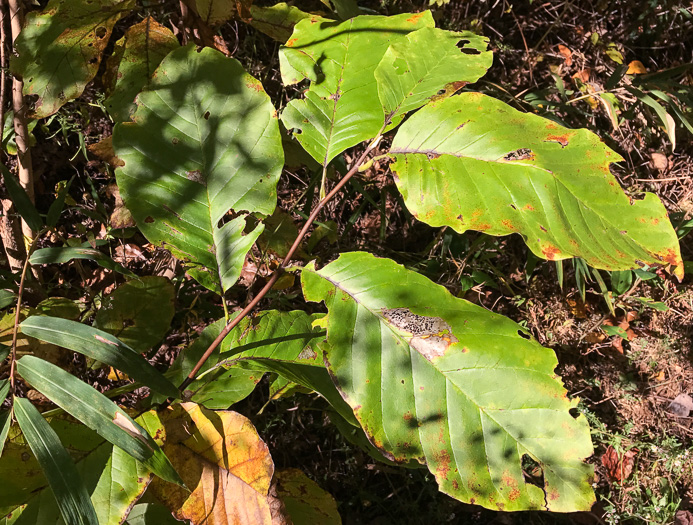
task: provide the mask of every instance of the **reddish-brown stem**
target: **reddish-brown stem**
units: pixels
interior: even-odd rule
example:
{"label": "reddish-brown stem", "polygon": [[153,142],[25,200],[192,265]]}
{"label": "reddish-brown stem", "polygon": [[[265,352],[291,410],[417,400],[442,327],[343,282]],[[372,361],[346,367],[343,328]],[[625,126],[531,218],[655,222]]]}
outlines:
{"label": "reddish-brown stem", "polygon": [[44,233],[45,229],[38,233],[28,252],[23,265],[18,292],[17,299],[15,317],[12,336],[10,360],[10,370],[9,374],[10,384],[10,391],[14,397],[15,391],[15,385],[16,353],[18,329],[19,323],[21,306],[27,272],[30,265],[30,258],[37,244],[36,240]]}
{"label": "reddish-brown stem", "polygon": [[[226,325],[217,338],[213,341],[179,388],[181,391],[194,381],[196,375],[213,352],[234,327],[252,311],[273,286],[286,268],[318,214],[324,207],[344,186],[363,164],[366,157],[378,143],[381,136],[380,134],[370,144],[357,160],[346,174],[324,198],[319,202],[306,221],[281,264],[274,272],[269,280],[262,289],[240,313],[230,322]],[[171,400],[167,400],[163,406],[167,406]]]}

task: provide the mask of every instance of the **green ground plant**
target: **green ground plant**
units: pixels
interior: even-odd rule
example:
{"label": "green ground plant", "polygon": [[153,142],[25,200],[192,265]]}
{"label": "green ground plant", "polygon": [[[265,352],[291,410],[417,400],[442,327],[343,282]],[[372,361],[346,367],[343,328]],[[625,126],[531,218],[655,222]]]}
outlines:
{"label": "green ground plant", "polygon": [[[306,13],[283,4],[265,8],[197,1],[186,2],[196,25],[186,45],[133,1],[52,0],[42,12],[30,14],[17,43],[11,70],[24,80],[25,95],[34,97],[33,119],[47,119],[84,92],[107,61],[101,82],[109,88],[103,106],[115,123],[112,146],[118,190],[139,231],[152,244],[170,250],[192,280],[219,296],[225,315],[205,328],[167,371],[158,370],[143,357],[159,344],[175,314],[173,285],[165,278],[135,275],[94,245],[42,247],[65,207],[69,183],[45,213],[39,212],[5,167],[3,179],[19,213],[36,233],[19,280],[12,342],[3,351],[11,366],[10,377],[0,383],[0,398],[9,400],[0,416],[0,473],[22,481],[0,495],[6,525],[59,520],[72,524],[160,523],[146,505],[156,499],[177,518],[197,523],[223,523],[231,517],[247,522],[340,523],[332,499],[300,473],[274,470],[270,454],[250,421],[228,408],[247,397],[266,373],[272,374],[271,393],[317,392],[327,401],[331,420],[348,439],[382,462],[431,471],[441,491],[460,501],[506,511],[543,510],[562,512],[589,510],[594,502],[590,426],[555,373],[556,354],[535,341],[522,326],[456,296],[416,271],[366,252],[333,253],[328,262],[295,263],[304,238],[331,199],[355,176],[386,159],[405,206],[420,222],[461,232],[472,230],[498,236],[519,233],[535,257],[555,261],[579,257],[581,266],[616,272],[664,267],[681,280],[684,271],[677,237],[660,199],[649,194],[626,196],[608,167],[622,158],[586,129],[570,129],[465,87],[481,78],[493,62],[486,37],[438,29],[429,12],[385,16],[357,14],[350,2],[334,2],[334,16]],[[288,153],[300,146],[318,168],[320,200],[284,251],[282,261],[242,310],[233,313],[227,304],[249,253],[277,224],[277,187]],[[87,259],[123,276],[124,282],[93,311],[77,311],[52,303],[42,310],[23,307],[24,287],[32,267]],[[280,42],[280,76],[293,98],[281,106],[213,37],[214,27],[249,10],[253,26]],[[46,356],[46,347],[67,349],[86,356],[90,366],[109,366],[134,382],[102,393]],[[283,277],[300,274],[305,309],[262,310],[257,307]],[[145,385],[151,390],[147,411],[129,412],[111,399]],[[42,413],[18,392],[23,381],[60,408]],[[110,36],[120,20],[140,20],[122,30],[124,36],[109,47]],[[145,492],[150,500],[132,509]],[[612,287],[622,277],[612,272]]]}

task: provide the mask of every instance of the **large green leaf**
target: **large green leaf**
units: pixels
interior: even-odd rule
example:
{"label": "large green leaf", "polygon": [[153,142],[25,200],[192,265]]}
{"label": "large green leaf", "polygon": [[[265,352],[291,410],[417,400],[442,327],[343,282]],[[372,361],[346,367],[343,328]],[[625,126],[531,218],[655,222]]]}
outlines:
{"label": "large green leaf", "polygon": [[465,93],[428,104],[400,127],[389,153],[397,160],[392,166],[407,207],[419,219],[433,226],[447,225],[460,232],[472,229],[495,235],[520,233],[533,253],[550,261],[580,256],[594,267],[611,270],[637,268],[644,264],[672,264],[678,277],[684,276],[677,238],[664,207],[654,194],[645,194],[641,201],[626,196],[609,170],[609,164],[622,160],[592,133],[583,129],[571,130],[534,115],[520,112],[499,101],[479,93]]}
{"label": "large green leaf", "polygon": [[147,17],[139,23],[129,27],[125,34],[116,44],[112,57],[106,62],[112,81],[110,95],[104,104],[114,121],[121,122],[129,120],[136,107],[134,103],[135,98],[141,90],[148,87],[152,76],[155,70],[166,55],[173,50],[179,47],[179,43],[172,31],[156,22],[152,17]]}
{"label": "large green leaf", "polygon": [[58,437],[38,411],[28,399],[16,398],[14,405],[14,411],[19,425],[32,451],[36,457],[51,487],[55,500],[66,523],[78,525],[100,525],[97,516],[85,487],[69,455],[62,445]]}
{"label": "large green leaf", "polygon": [[405,39],[390,46],[375,71],[375,77],[378,83],[378,92],[387,121],[391,120],[423,105],[431,98],[455,92],[468,83],[475,82],[486,73],[492,62],[492,53],[486,51],[488,39],[467,31],[457,33],[434,28],[424,28],[407,35]]}
{"label": "large green leaf", "polygon": [[30,356],[23,356],[17,363],[17,369],[21,376],[36,389],[67,412],[106,439],[140,461],[159,477],[173,483],[183,483],[167,458],[152,437],[123,410],[105,396],[62,369],[43,360]]}
{"label": "large green leaf", "polygon": [[115,337],[108,333],[81,323],[55,317],[43,316],[32,316],[23,321],[20,326],[23,334],[77,352],[122,371],[134,379],[164,395],[174,397],[178,396],[178,389],[143,357],[130,347]]}
{"label": "large green leaf", "polygon": [[114,24],[134,7],[135,0],[51,0],[44,11],[29,13],[25,26],[14,44],[19,57],[11,62],[12,71],[24,79],[24,95],[39,95],[34,107],[34,117],[44,118],[54,113],[67,102],[81,95],[86,85],[97,73],[102,54],[108,43]]}
{"label": "large green leaf", "polygon": [[311,15],[294,6],[288,5],[285,1],[271,6],[263,7],[252,5],[250,11],[252,18],[250,24],[255,28],[281,43],[285,43],[290,37],[296,23],[305,18],[309,18]]}
{"label": "large green leaf", "polygon": [[[264,311],[251,318],[246,318],[233,329],[218,348],[205,363],[197,375],[201,377],[189,386],[188,390],[194,393],[191,400],[211,409],[227,408],[234,403],[246,397],[251,392],[262,377],[265,368],[248,370],[234,366],[230,359],[257,357],[269,357],[277,359],[294,360],[302,356],[307,360],[316,359],[318,355],[313,345],[323,338],[324,334],[313,329],[312,323],[318,315],[310,315],[302,311],[281,312],[277,311]],[[172,367],[172,380],[177,383],[182,382],[211,343],[221,331],[224,326],[224,320],[220,320],[206,328],[200,336],[189,348],[182,352]]]}
{"label": "large green leaf", "polygon": [[175,290],[173,285],[167,278],[155,276],[147,276],[129,281],[121,285],[105,298],[95,317],[94,326],[111,334],[137,352],[145,352],[161,341],[171,328],[171,322],[175,313]]}
{"label": "large green leaf", "polygon": [[121,194],[142,232],[150,242],[165,246],[186,263],[190,274],[209,289],[222,294],[238,279],[246,253],[262,230],[262,225],[244,234],[246,213],[271,214],[276,206],[276,186],[283,163],[283,152],[276,113],[260,82],[245,73],[239,62],[207,47],[198,53],[193,44],[171,53],[161,62],[148,89],[138,96],[134,122],[116,125],[113,136],[113,144],[117,154],[126,164],[115,173]]}
{"label": "large green leaf", "polygon": [[[451,295],[446,289],[387,259],[380,259],[365,253],[348,253],[318,271],[311,264],[301,272],[306,299],[325,302],[329,310],[325,359],[329,371],[372,443],[393,461],[420,460],[435,476],[442,491],[458,499],[496,509],[513,510],[540,508],[557,511],[588,510],[594,500],[591,487],[592,468],[581,461],[592,453],[589,427],[583,414],[574,419],[569,412],[574,406],[554,372],[557,361],[554,353],[531,340],[516,323]],[[525,455],[539,463],[543,473],[543,488],[524,482],[522,463]]]}
{"label": "large green leaf", "polygon": [[[144,466],[122,450],[105,441],[95,432],[67,416],[52,417],[49,423],[75,462],[77,472],[82,480],[94,506],[100,525],[120,525],[124,516],[145,490],[152,478],[151,474]],[[58,509],[45,479],[41,476],[33,478],[27,477],[28,471],[36,467],[34,458],[25,459],[29,453],[26,444],[13,426],[14,437],[8,445],[8,461],[0,461],[0,476],[4,479],[11,477],[14,489],[23,488],[2,499],[4,504],[28,503],[25,507],[12,513],[11,523],[15,525],[34,525],[38,523],[59,523]],[[152,420],[152,413],[145,413],[136,420],[141,423]],[[157,431],[163,434],[163,426],[158,422]],[[152,427],[148,424],[148,430],[152,433]]]}
{"label": "large green leaf", "polygon": [[362,16],[340,23],[316,16],[305,19],[296,24],[292,37],[280,51],[280,62],[282,78],[285,84],[294,84],[309,78],[311,84],[303,99],[292,100],[282,113],[282,121],[288,129],[299,130],[294,134],[304,148],[321,164],[326,165],[337,155],[346,149],[376,136],[383,127],[385,120],[379,100],[374,71],[390,45],[403,41],[408,33],[424,27],[433,27],[434,23],[430,12],[415,14],[403,14],[389,17],[377,16]]}

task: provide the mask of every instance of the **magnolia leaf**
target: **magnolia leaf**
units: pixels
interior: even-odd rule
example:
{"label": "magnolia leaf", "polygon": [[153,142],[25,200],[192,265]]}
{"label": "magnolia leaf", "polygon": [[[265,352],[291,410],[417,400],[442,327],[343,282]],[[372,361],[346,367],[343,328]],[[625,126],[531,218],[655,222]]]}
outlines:
{"label": "magnolia leaf", "polygon": [[378,92],[387,122],[421,106],[433,97],[453,93],[465,85],[476,81],[486,73],[492,62],[492,53],[487,51],[488,39],[467,31],[458,33],[434,28],[424,28],[407,35],[405,39],[390,46],[375,71],[375,77],[378,83]]}
{"label": "magnolia leaf", "polygon": [[44,316],[31,316],[20,324],[22,334],[78,352],[99,362],[104,363],[124,372],[129,376],[147,386],[167,396],[177,397],[179,391],[168,379],[137,352],[117,338],[108,333],[81,323],[60,318]]}
{"label": "magnolia leaf", "polygon": [[78,525],[99,525],[99,521],[86,489],[68,453],[62,445],[58,437],[46,421],[28,399],[22,398],[16,398],[14,402],[14,410],[15,416],[28,444],[39,463],[49,483],[61,515],[66,523]]}
{"label": "magnolia leaf", "polygon": [[117,122],[129,121],[136,107],[134,101],[137,94],[148,87],[153,73],[165,56],[170,52],[179,47],[179,42],[171,30],[161,25],[151,17],[147,17],[139,23],[129,27],[124,36],[116,44],[113,54],[107,63],[107,70],[112,81],[110,97],[103,103],[113,120]]}
{"label": "magnolia leaf", "polygon": [[186,263],[189,273],[207,288],[221,294],[233,285],[239,277],[246,254],[263,228],[261,224],[251,232],[245,232],[247,213],[272,214],[276,205],[276,186],[283,163],[283,153],[276,113],[260,82],[245,73],[239,62],[209,48],[197,51],[193,44],[172,52],[161,62],[148,89],[138,96],[134,122],[116,125],[113,136],[113,145],[118,157],[126,164],[115,172],[122,197],[144,235],[152,243],[165,246]]}
{"label": "magnolia leaf", "polygon": [[[228,407],[250,394],[263,375],[263,371],[243,369],[233,366],[235,360],[252,357],[271,357],[290,360],[297,359],[301,356],[314,359],[319,355],[311,346],[325,335],[313,329],[312,322],[319,315],[310,315],[302,311],[283,312],[275,311],[264,311],[251,318],[245,318],[229,334],[205,363],[198,374],[198,379],[189,385],[188,389],[192,394],[191,400],[208,408],[219,409]],[[186,350],[180,354],[177,360],[171,368],[172,380],[177,383],[181,383],[225,325],[223,319],[207,327],[196,341]]]}
{"label": "magnolia leaf", "polygon": [[[356,417],[373,444],[392,461],[420,460],[435,475],[440,490],[462,501],[502,510],[544,509],[563,512],[589,509],[594,500],[591,468],[582,461],[593,453],[588,423],[583,414],[575,418],[568,412],[577,405],[567,399],[564,387],[553,371],[557,364],[555,354],[528,337],[516,323],[450,294],[446,289],[391,261],[359,252],[346,254],[318,271],[311,264],[301,272],[306,300],[325,301],[328,309],[327,340],[324,346],[326,365],[345,401],[351,406]],[[543,471],[544,487],[526,483],[522,471],[523,455],[535,460]]]}
{"label": "magnolia leaf", "polygon": [[98,433],[104,438],[140,461],[158,476],[172,483],[181,483],[180,478],[158,445],[148,433],[118,406],[93,388],[56,366],[32,356],[23,356],[17,363],[17,369],[21,376],[37,390],[74,417]]}
{"label": "magnolia leaf", "polygon": [[[105,441],[95,432],[67,416],[51,417],[49,424],[69,451],[75,463],[77,472],[82,480],[94,506],[100,525],[120,525],[124,516],[145,490],[153,476],[144,466],[122,450]],[[26,503],[26,506],[12,513],[13,525],[34,525],[38,523],[56,523],[59,519],[59,512],[53,496],[43,476],[26,476],[37,465],[21,435],[13,426],[13,436],[8,443],[8,456],[5,461],[0,461],[0,475],[4,478],[12,476],[14,487],[23,489],[13,493],[12,498],[2,498],[3,503]],[[152,413],[145,413],[136,420],[142,423],[153,420]],[[159,425],[157,433],[162,433],[164,428]],[[150,423],[149,432],[154,430]]]}
{"label": "magnolia leaf", "polygon": [[294,84],[309,78],[311,84],[303,99],[292,100],[283,111],[282,120],[287,129],[296,129],[295,136],[316,161],[325,166],[337,155],[346,149],[376,136],[383,127],[383,112],[378,99],[378,89],[374,73],[377,66],[390,45],[403,41],[409,32],[434,25],[430,12],[415,14],[405,14],[388,17],[378,16],[362,16],[340,23],[316,16],[301,21],[297,24],[291,37],[280,51],[281,74],[284,84]]}
{"label": "magnolia leaf", "polygon": [[105,268],[133,278],[137,277],[135,274],[98,250],[92,248],[76,247],[53,247],[36,250],[30,257],[30,262],[35,265],[44,264],[66,263],[72,261],[73,259],[90,260]]}
{"label": "magnolia leaf", "polygon": [[191,492],[155,479],[150,486],[154,496],[171,510],[176,518],[190,520],[193,525],[225,525],[229,523],[255,525],[272,524],[272,509],[278,505],[269,492],[274,466],[266,444],[260,439],[254,427],[246,417],[231,411],[209,411],[193,403],[186,403],[168,408],[160,417],[164,423],[167,437],[164,450],[170,457]]}
{"label": "magnolia leaf", "polygon": [[12,71],[24,80],[24,95],[38,95],[33,112],[33,118],[44,118],[51,115],[67,102],[81,95],[86,85],[97,73],[102,54],[108,43],[114,24],[135,6],[135,0],[51,0],[43,12],[29,12],[25,26],[14,43],[18,56],[11,63]]}
{"label": "magnolia leaf", "polygon": [[642,200],[628,199],[609,170],[609,164],[622,159],[586,129],[571,130],[535,115],[522,113],[499,101],[479,93],[464,93],[430,103],[406,121],[394,138],[390,153],[396,161],[392,167],[407,207],[418,219],[433,226],[449,226],[461,233],[471,228],[493,235],[520,233],[533,253],[550,261],[580,256],[592,267],[608,270],[625,270],[647,265],[672,264],[676,277],[683,278],[683,267],[678,242],[663,205],[654,194],[645,194]]}
{"label": "magnolia leaf", "polygon": [[155,276],[148,276],[126,282],[118,287],[103,300],[102,304],[95,317],[94,326],[111,334],[137,352],[145,352],[161,341],[171,327],[171,322],[175,313],[175,290],[173,285],[167,278]]}
{"label": "magnolia leaf", "polygon": [[297,22],[305,18],[312,16],[296,7],[291,6],[284,2],[282,2],[268,7],[251,6],[250,11],[252,18],[250,23],[253,27],[277,41],[285,43],[290,37]]}
{"label": "magnolia leaf", "polygon": [[300,469],[290,468],[275,472],[277,483],[277,494],[284,504],[286,511],[294,525],[341,525],[342,521],[337,509],[336,501],[332,496],[304,474]]}

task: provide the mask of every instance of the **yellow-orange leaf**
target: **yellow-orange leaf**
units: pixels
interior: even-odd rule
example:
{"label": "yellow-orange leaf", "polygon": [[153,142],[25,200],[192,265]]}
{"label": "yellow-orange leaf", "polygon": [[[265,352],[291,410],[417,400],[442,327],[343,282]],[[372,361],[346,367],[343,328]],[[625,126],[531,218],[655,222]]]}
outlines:
{"label": "yellow-orange leaf", "polygon": [[184,403],[170,408],[160,415],[166,430],[165,452],[191,492],[157,479],[152,484],[151,488],[155,496],[167,506],[178,519],[190,520],[193,525],[265,525],[283,523],[282,516],[274,516],[280,506],[269,492],[274,466],[266,444],[259,437],[256,430],[246,417],[231,411],[211,411],[193,403]]}
{"label": "yellow-orange leaf", "polygon": [[646,74],[647,71],[644,65],[639,60],[634,60],[629,63],[628,66],[627,74],[635,75],[638,74]]}

